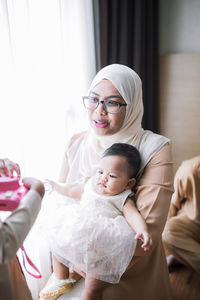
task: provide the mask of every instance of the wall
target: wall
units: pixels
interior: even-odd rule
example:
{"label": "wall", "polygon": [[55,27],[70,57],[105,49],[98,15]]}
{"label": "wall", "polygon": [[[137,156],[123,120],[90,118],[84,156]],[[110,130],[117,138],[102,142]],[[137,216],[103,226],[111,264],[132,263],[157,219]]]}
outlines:
{"label": "wall", "polygon": [[174,164],[174,173],[182,161],[186,159],[200,154],[200,140],[199,136],[200,128],[200,84],[200,17],[200,0],[160,0],[160,42],[159,46],[160,56],[160,65],[159,118],[160,133],[172,139]]}
{"label": "wall", "polygon": [[200,52],[200,0],[160,0],[159,3],[160,8],[159,15],[160,19],[159,24],[159,49],[160,55],[170,53],[196,53]]}
{"label": "wall", "polygon": [[195,53],[193,54],[187,54],[172,54],[162,55],[160,58],[160,112],[159,116],[160,122],[160,132],[172,140],[174,164],[174,170],[176,170],[182,161],[200,154],[200,83],[200,54]]}

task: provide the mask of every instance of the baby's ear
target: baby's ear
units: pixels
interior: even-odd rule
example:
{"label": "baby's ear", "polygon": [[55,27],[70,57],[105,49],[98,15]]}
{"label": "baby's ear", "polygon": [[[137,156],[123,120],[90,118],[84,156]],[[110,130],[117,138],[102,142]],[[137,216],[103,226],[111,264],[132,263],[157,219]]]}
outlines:
{"label": "baby's ear", "polygon": [[136,180],[135,178],[130,178],[128,181],[126,188],[127,189],[131,189],[135,186]]}

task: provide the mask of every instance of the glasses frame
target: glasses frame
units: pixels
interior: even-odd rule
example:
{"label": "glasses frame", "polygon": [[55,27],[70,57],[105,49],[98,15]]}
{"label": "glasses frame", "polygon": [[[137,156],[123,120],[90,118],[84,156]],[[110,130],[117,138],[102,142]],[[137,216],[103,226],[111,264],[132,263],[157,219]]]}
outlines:
{"label": "glasses frame", "polygon": [[96,110],[100,103],[103,105],[103,108],[106,113],[115,114],[119,113],[122,106],[127,106],[127,104],[126,103],[122,103],[112,100],[114,102],[116,102],[118,104],[119,108],[120,109],[116,112],[108,112],[107,109],[105,102],[106,101],[111,101],[111,100],[106,99],[104,100],[100,100],[97,98],[90,96],[82,96],[83,103],[85,108],[91,110],[92,110],[92,108],[88,108],[85,104],[84,100],[86,99],[90,99],[90,98],[99,100],[98,101],[96,107],[93,109]]}

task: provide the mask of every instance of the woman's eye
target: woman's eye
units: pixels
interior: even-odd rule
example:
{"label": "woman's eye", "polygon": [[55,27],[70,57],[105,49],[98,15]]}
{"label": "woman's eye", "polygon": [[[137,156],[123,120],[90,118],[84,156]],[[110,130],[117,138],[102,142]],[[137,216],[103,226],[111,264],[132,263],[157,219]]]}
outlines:
{"label": "woman's eye", "polygon": [[118,102],[110,100],[107,101],[107,106],[111,107],[115,107],[119,105]]}
{"label": "woman's eye", "polygon": [[92,97],[89,98],[91,104],[92,103],[98,103],[100,101],[96,98]]}

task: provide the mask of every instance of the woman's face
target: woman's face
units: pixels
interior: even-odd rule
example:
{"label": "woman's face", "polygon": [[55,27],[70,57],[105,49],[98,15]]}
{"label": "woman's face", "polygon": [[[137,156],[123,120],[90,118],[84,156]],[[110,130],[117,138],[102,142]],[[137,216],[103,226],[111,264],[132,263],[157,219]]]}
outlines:
{"label": "woman's face", "polygon": [[[97,135],[102,136],[110,135],[114,134],[120,130],[124,121],[126,113],[126,106],[121,106],[120,110],[118,113],[114,114],[108,113],[104,110],[103,105],[104,104],[100,103],[97,108],[92,110],[88,110],[88,113],[89,121],[93,129]],[[90,93],[90,96],[97,98],[100,100],[107,100],[107,99],[119,102],[120,103],[124,104],[126,103],[121,96],[118,91],[114,86],[109,80],[102,80],[94,87]]]}

